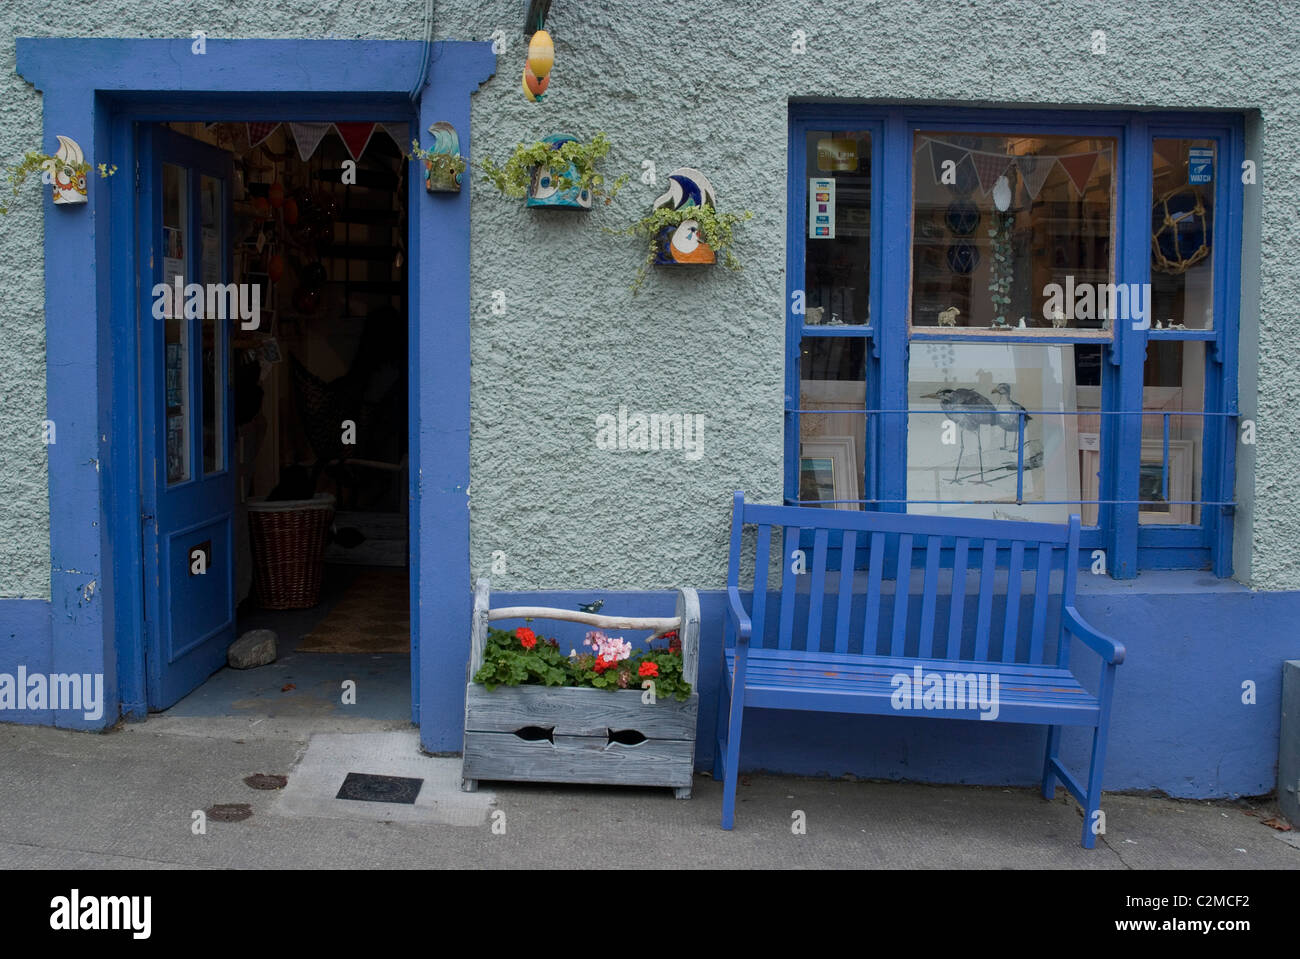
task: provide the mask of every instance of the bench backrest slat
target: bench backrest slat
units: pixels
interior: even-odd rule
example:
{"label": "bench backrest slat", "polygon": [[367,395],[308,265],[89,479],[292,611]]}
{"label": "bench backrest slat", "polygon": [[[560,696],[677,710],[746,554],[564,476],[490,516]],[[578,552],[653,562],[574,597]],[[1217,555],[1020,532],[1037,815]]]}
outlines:
{"label": "bench backrest slat", "polygon": [[818,528],[815,532],[811,583],[810,587],[805,645],[806,650],[820,650],[820,644],[825,594],[826,567],[829,530],[825,528]]}
{"label": "bench backrest slat", "polygon": [[917,649],[918,655],[939,656],[940,652],[936,645],[934,625],[936,617],[937,590],[939,575],[941,538],[931,534],[927,539],[920,628]]}
{"label": "bench backrest slat", "polygon": [[[1063,604],[1072,602],[1077,578],[1079,518],[1060,525],[970,519],[961,517],[747,505],[736,494],[728,573],[729,584],[738,584],[743,525],[755,524],[752,618],[754,645],[793,651],[814,651],[1042,665],[1049,651],[1047,629],[1053,629],[1058,663],[1068,666],[1068,645],[1062,650],[1057,613]],[[885,609],[886,577],[893,579],[892,609]],[[1064,567],[1058,596],[1053,593],[1054,573]],[[771,566],[780,561],[780,585],[772,581]],[[723,641],[734,642],[734,632],[729,623]]]}
{"label": "bench backrest slat", "polygon": [[851,612],[853,579],[854,575],[857,531],[848,530],[843,533],[841,548],[841,571],[835,625],[834,651],[838,653],[847,653]]}
{"label": "bench backrest slat", "polygon": [[879,637],[881,589],[885,547],[885,533],[876,532],[871,535],[870,547],[867,600],[864,619],[863,654],[873,655],[878,652],[877,644]]}
{"label": "bench backrest slat", "polygon": [[969,558],[969,538],[961,537],[956,540],[954,551],[952,590],[949,618],[949,625],[946,658],[957,659],[960,653],[964,616],[967,570]]}
{"label": "bench backrest slat", "polygon": [[801,527],[785,527],[783,534],[782,573],[782,586],[779,625],[778,649],[787,650],[791,648],[797,586],[797,575],[795,571],[795,554],[799,547]]}
{"label": "bench backrest slat", "polygon": [[1019,615],[1025,545],[1023,541],[1018,540],[1012,543],[1005,598],[1003,635],[1001,647],[1001,662],[1014,662],[1019,632]]}
{"label": "bench backrest slat", "polygon": [[1028,662],[1037,666],[1043,662],[1047,607],[1050,589],[1053,550],[1049,544],[1040,544],[1037,551],[1038,555],[1029,656]]}
{"label": "bench backrest slat", "polygon": [[982,556],[977,617],[977,626],[974,659],[980,662],[988,662],[988,656],[997,545],[997,539],[984,538],[981,545]]}
{"label": "bench backrest slat", "polygon": [[913,537],[911,533],[904,533],[899,536],[895,579],[896,579],[891,642],[891,655],[896,657],[904,655],[908,609],[910,602],[910,581]]}
{"label": "bench backrest slat", "polygon": [[754,590],[751,619],[752,633],[751,642],[760,648],[763,644],[767,607],[772,527],[765,524],[758,528],[755,557]]}

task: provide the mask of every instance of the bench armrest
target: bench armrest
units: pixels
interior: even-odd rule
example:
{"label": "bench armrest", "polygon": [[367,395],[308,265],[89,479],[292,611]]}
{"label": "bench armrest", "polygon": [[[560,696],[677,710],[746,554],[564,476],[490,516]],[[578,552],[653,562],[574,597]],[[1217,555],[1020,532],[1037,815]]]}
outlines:
{"label": "bench armrest", "polygon": [[733,585],[728,587],[728,611],[737,627],[738,642],[748,644],[752,631],[752,623],[743,606],[738,587]]}
{"label": "bench armrest", "polygon": [[1121,664],[1127,655],[1124,645],[1099,632],[1084,620],[1076,608],[1072,605],[1063,607],[1064,625],[1069,632],[1099,654],[1107,664]]}

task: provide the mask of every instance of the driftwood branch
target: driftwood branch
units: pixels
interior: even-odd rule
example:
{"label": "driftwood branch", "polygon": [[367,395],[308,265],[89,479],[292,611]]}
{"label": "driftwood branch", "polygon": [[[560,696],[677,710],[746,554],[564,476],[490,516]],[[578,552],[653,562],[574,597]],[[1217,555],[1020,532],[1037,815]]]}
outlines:
{"label": "driftwood branch", "polygon": [[488,611],[488,621],[511,619],[530,618],[569,621],[610,629],[653,630],[647,641],[659,638],[668,632],[681,628],[680,617],[620,617],[549,607],[505,607]]}

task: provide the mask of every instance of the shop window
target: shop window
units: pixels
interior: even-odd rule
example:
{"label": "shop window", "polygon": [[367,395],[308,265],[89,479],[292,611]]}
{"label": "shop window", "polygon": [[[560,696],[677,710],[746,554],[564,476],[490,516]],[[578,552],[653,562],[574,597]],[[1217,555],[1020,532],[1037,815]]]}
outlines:
{"label": "shop window", "polygon": [[791,109],[790,260],[787,375],[786,501],[803,505],[1055,522],[1080,514],[1086,548],[1110,553],[1110,572],[1131,576],[1138,564],[1213,569],[1226,576],[1230,559],[1235,392],[1235,250],[1215,236],[1216,212],[1240,200],[1228,175],[1241,152],[1240,120],[1108,113],[1044,114],[819,105]]}

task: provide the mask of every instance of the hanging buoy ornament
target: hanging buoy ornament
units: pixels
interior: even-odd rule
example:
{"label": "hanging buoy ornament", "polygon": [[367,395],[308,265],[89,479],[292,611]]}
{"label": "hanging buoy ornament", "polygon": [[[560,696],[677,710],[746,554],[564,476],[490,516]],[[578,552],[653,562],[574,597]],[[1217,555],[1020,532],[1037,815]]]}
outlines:
{"label": "hanging buoy ornament", "polygon": [[549,83],[549,74],[554,64],[554,44],[546,30],[537,30],[530,39],[528,55],[521,82],[526,98],[531,102],[537,102],[543,99]]}
{"label": "hanging buoy ornament", "polygon": [[531,102],[536,102],[542,99],[549,84],[549,77],[537,78],[526,65],[522,77],[522,85],[526,98]]}
{"label": "hanging buoy ornament", "polygon": [[554,44],[546,30],[537,30],[530,40],[527,64],[533,74],[539,78],[544,79],[552,69],[554,61]]}

